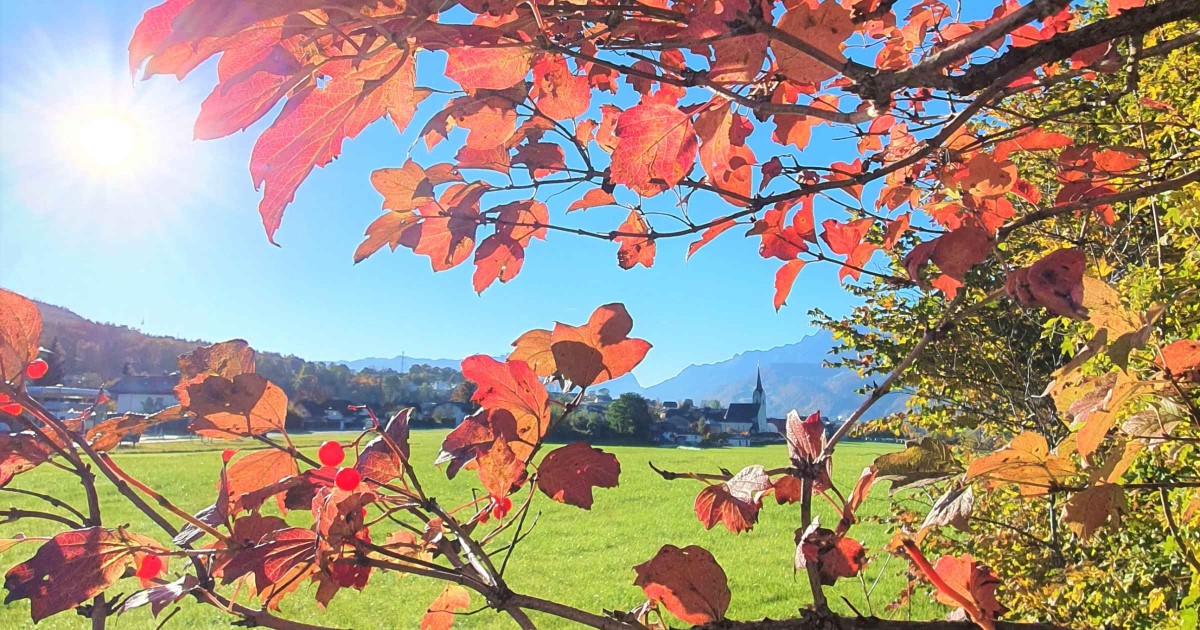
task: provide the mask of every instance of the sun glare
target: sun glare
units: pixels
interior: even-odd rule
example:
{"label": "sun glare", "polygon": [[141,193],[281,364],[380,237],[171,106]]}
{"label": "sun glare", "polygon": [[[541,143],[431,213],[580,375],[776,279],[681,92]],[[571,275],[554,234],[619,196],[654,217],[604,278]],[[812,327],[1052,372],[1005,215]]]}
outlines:
{"label": "sun glare", "polygon": [[145,129],[132,115],[117,111],[75,113],[63,122],[62,135],[63,151],[79,167],[92,175],[134,177],[152,156],[150,142]]}

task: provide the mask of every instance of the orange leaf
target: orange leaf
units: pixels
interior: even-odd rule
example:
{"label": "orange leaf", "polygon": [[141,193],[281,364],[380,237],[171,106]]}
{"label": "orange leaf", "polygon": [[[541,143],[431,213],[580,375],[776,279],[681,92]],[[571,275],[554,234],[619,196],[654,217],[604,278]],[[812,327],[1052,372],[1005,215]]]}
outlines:
{"label": "orange leaf", "polygon": [[720,484],[707,486],[700,492],[695,501],[694,510],[699,520],[707,529],[711,529],[717,522],[721,522],[730,532],[737,533],[751,530],[757,519],[758,512],[761,506],[761,497],[774,487],[761,465],[754,465],[744,469],[728,481]]}
{"label": "orange leaf", "polygon": [[36,305],[26,298],[10,291],[0,288],[0,381],[14,381],[23,374],[27,365],[37,357],[39,340],[42,328],[42,318]]}
{"label": "orange leaf", "polygon": [[776,311],[786,304],[786,300],[790,293],[795,280],[806,262],[802,260],[792,260],[785,263],[777,270],[775,278],[775,292],[773,302]]}
{"label": "orange leaf", "polygon": [[429,606],[420,623],[420,630],[448,630],[452,627],[456,611],[466,609],[470,606],[470,592],[464,587],[451,583],[447,583],[442,592]]}
{"label": "orange leaf", "polygon": [[972,461],[964,474],[964,480],[985,478],[998,482],[1015,482],[1022,486],[1022,492],[1026,494],[1044,494],[1052,484],[1060,483],[1075,473],[1075,468],[1069,458],[1051,455],[1045,438],[1039,434],[1027,431],[1015,437],[1005,448]]}
{"label": "orange leaf", "polygon": [[551,351],[554,359],[556,372],[574,384],[584,387],[617,378],[629,372],[643,360],[651,345],[642,339],[628,337],[634,323],[622,303],[614,303],[599,307],[592,313],[587,324],[578,327],[560,323],[556,324],[551,336]]}
{"label": "orange leaf", "polygon": [[534,81],[530,95],[542,113],[557,121],[576,118],[586,112],[590,105],[591,91],[587,76],[578,76],[571,73],[562,55],[543,55],[533,66]]}
{"label": "orange leaf", "polygon": [[189,382],[180,396],[180,404],[197,416],[189,425],[190,430],[204,437],[230,439],[265,433],[274,430],[283,431],[287,407],[287,397],[284,391],[259,374],[245,373],[229,379],[220,376],[206,375]]}
{"label": "orange leaf", "polygon": [[642,588],[648,599],[659,602],[672,614],[686,623],[700,625],[717,621],[723,618],[728,608],[731,597],[725,573],[710,552],[700,547],[692,545],[681,549],[672,545],[664,545],[652,559],[635,567],[637,575],[634,584]]}
{"label": "orange leaf", "polygon": [[[844,61],[840,45],[856,29],[849,11],[833,0],[824,0],[814,8],[810,3],[802,2],[793,3],[778,22],[777,27],[821,51],[835,60]],[[777,40],[772,42],[772,49],[775,54],[778,65],[783,74],[793,81],[800,83],[819,83],[838,73],[807,54]]]}
{"label": "orange leaf", "polygon": [[480,294],[495,281],[506,283],[518,274],[522,266],[524,258],[524,249],[519,242],[503,234],[495,234],[484,239],[476,251],[474,262],[476,269],[472,277],[474,290]]}
{"label": "orange leaf", "polygon": [[496,432],[507,437],[511,448],[519,459],[525,460],[545,435],[550,421],[549,399],[547,391],[526,363],[519,361],[509,361],[502,363],[486,355],[474,355],[463,360],[461,367],[464,377],[476,383],[478,387],[472,399],[487,410],[503,410],[511,415],[512,429]]}
{"label": "orange leaf", "polygon": [[1156,358],[1156,364],[1168,372],[1174,377],[1200,381],[1200,341],[1185,339],[1179,339],[1162,348],[1160,356]]}
{"label": "orange leaf", "polygon": [[571,203],[567,210],[569,212],[607,205],[616,205],[616,201],[612,194],[607,192],[597,187],[586,192],[583,197]]}
{"label": "orange leaf", "polygon": [[1111,518],[1114,527],[1119,526],[1120,520],[1126,509],[1126,502],[1123,489],[1120,485],[1101,483],[1075,493],[1066,504],[1062,520],[1081,538],[1087,540]]}
{"label": "orange leaf", "polygon": [[491,47],[457,46],[447,48],[446,76],[469,91],[482,90],[502,90],[512,87],[524,79],[529,71],[533,53],[532,46],[508,45]]}
{"label": "orange leaf", "polygon": [[653,266],[656,250],[655,240],[649,236],[649,227],[638,211],[631,211],[624,222],[618,227],[617,231],[626,233],[641,234],[641,236],[618,236],[613,239],[620,244],[617,255],[619,266],[624,269],[630,269],[639,264],[648,268]]}

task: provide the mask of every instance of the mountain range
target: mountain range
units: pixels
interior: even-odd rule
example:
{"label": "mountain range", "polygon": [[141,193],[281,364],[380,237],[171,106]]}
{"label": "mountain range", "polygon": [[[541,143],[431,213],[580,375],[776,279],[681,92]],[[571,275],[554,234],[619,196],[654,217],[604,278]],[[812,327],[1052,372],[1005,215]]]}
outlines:
{"label": "mountain range", "polygon": [[[679,401],[690,399],[697,404],[706,400],[717,400],[723,403],[750,401],[760,370],[770,417],[783,417],[793,408],[803,412],[819,410],[830,419],[850,415],[863,399],[856,391],[866,383],[851,370],[830,368],[821,365],[835,344],[830,332],[820,331],[797,342],[766,350],[746,351],[721,362],[688,366],[675,376],[650,386],[642,386],[632,373],[599,385],[615,397],[627,391],[662,401]],[[337,362],[356,370],[367,368],[403,370],[420,363],[438,367],[458,367],[459,360],[407,357],[371,358]],[[903,396],[888,396],[874,408],[871,417],[877,417],[903,408]]]}

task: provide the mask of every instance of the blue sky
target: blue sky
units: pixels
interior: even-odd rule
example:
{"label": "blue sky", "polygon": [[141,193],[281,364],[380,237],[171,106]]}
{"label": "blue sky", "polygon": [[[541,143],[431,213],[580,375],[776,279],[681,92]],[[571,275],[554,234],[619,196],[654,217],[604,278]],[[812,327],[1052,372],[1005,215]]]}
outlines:
{"label": "blue sky", "polygon": [[[367,179],[374,168],[402,165],[420,126],[437,107],[423,107],[410,131],[400,136],[388,121],[380,121],[345,146],[341,159],[309,176],[288,210],[274,248],[264,238],[247,164],[255,136],[274,114],[246,133],[211,142],[192,142],[192,123],[216,76],[211,62],[180,83],[170,76],[132,84],[126,70],[126,47],[132,30],[152,0],[115,0],[108,2],[59,2],[51,12],[32,3],[0,2],[0,86],[0,286],[71,309],[88,318],[140,327],[145,332],[211,340],[245,337],[257,348],[322,360],[383,356],[460,357],[479,352],[499,354],[523,331],[561,321],[581,324],[596,305],[624,301],[635,320],[634,333],[655,345],[635,374],[644,385],[659,382],[690,364],[718,361],[742,351],[793,343],[813,330],[806,311],[816,305],[836,314],[849,311],[852,297],[839,287],[834,265],[812,265],[801,273],[787,306],[777,314],[771,302],[776,262],[757,257],[758,240],[733,229],[685,262],[687,239],[659,242],[655,267],[623,271],[615,265],[616,244],[555,234],[530,246],[523,271],[512,283],[494,285],[479,297],[470,286],[471,264],[433,275],[426,258],[384,250],[357,266],[350,259],[366,225],[378,216],[381,200]],[[72,122],[106,108],[137,115],[148,138],[145,159],[125,173],[98,176],[85,154],[96,150],[71,135]],[[623,210],[590,210],[583,224],[613,229],[625,218]],[[810,147],[801,158],[806,164],[851,157]],[[714,198],[705,205],[693,203],[693,212],[713,217],[729,208]],[[440,60],[419,58],[422,78],[437,81]],[[549,202],[557,219],[573,195]],[[846,215],[818,206],[818,218]],[[422,150],[413,157],[423,164],[435,163]],[[813,147],[826,145],[818,131]]]}

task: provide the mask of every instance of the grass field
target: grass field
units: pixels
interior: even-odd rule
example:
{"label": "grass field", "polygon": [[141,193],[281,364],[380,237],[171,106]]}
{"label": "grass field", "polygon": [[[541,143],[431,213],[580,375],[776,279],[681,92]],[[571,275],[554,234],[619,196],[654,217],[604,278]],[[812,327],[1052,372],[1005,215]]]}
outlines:
{"label": "grass field", "polygon": [[[619,489],[597,489],[597,499],[591,512],[551,502],[539,493],[533,507],[542,514],[532,534],[517,550],[505,575],[513,589],[596,611],[633,608],[645,598],[633,584],[633,566],[652,557],[662,544],[701,545],[712,552],[727,572],[733,596],[730,619],[785,618],[810,601],[803,575],[793,576],[794,531],[798,520],[797,506],[779,506],[769,497],[754,530],[736,537],[720,527],[706,532],[693,515],[692,503],[700,485],[690,480],[664,481],[649,469],[647,461],[669,470],[715,471],[720,466],[734,471],[754,463],[775,467],[786,463],[784,446],[696,451],[647,447],[605,447],[617,455],[622,467]],[[290,617],[331,626],[351,628],[416,628],[425,608],[441,588],[429,580],[376,573],[364,593],[342,589],[326,611],[318,610],[306,586],[286,600],[282,612]],[[191,512],[212,503],[223,443],[177,442],[142,445],[116,453],[118,464]],[[867,522],[855,526],[851,533],[866,546],[871,561],[865,572],[865,584],[845,579],[829,591],[831,607],[850,614],[843,597],[861,611],[902,618],[926,619],[945,614],[946,609],[919,597],[910,606],[890,614],[881,610],[904,585],[903,564],[880,549],[892,533],[884,526]],[[17,477],[10,485],[45,492],[82,505],[82,490],[75,477],[45,466]],[[891,446],[848,442],[837,449],[834,479],[847,492],[864,466]],[[449,505],[468,496],[477,479],[469,472],[451,482],[431,464],[420,475],[427,491]],[[163,538],[144,516],[130,508],[110,486],[102,486],[105,524],[129,523],[137,532]],[[186,628],[224,627],[233,619],[210,607],[187,601],[167,627]],[[444,431],[415,431],[411,446],[415,462],[433,462]],[[516,628],[508,618],[487,610],[455,621],[462,628]],[[54,524],[30,520],[0,526],[0,537],[47,534],[54,531]],[[0,607],[0,629],[30,626],[27,601]],[[155,623],[145,608],[122,616],[111,625],[117,628],[153,628]],[[859,515],[880,515],[887,511],[886,484],[877,485]],[[83,618],[65,612],[38,625],[42,629],[83,627]],[[0,553],[0,562],[6,569],[34,553],[32,542]],[[31,507],[26,496],[2,492],[0,506]],[[311,449],[328,436],[308,435],[297,438],[297,446]],[[564,628],[567,624],[550,617],[533,617],[540,627]],[[836,522],[831,508],[822,501],[817,509],[823,523]],[[301,524],[307,515],[294,513],[289,519]],[[865,594],[878,577],[869,605]],[[137,588],[130,580],[126,592]]]}

